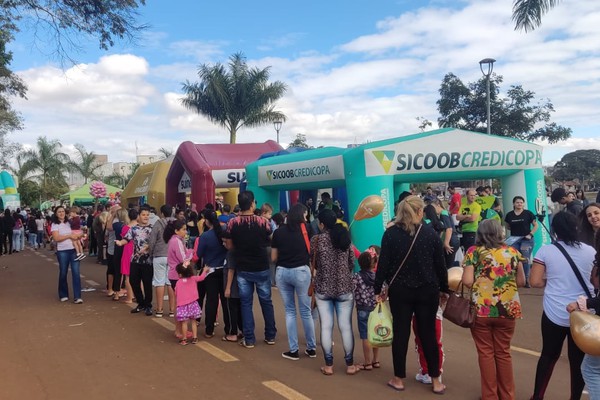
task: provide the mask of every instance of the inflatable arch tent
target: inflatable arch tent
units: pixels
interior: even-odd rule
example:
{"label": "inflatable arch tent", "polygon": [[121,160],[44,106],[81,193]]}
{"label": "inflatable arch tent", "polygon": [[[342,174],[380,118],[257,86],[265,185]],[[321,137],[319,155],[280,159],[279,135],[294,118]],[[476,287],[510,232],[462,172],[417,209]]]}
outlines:
{"label": "inflatable arch tent", "polygon": [[165,203],[166,183],[166,178],[174,157],[172,156],[166,159],[151,163],[142,165],[138,167],[131,179],[121,194],[121,204],[126,205],[130,203],[139,204],[148,204],[158,210]]}
{"label": "inflatable arch tent", "polygon": [[232,188],[225,196],[225,203],[232,205],[237,204],[237,189],[245,178],[246,173],[245,168],[247,164],[256,160],[263,154],[282,150],[281,146],[274,141],[269,140],[263,143],[229,144],[195,144],[188,141],[181,144],[178,149],[166,178],[166,203],[174,205],[181,205],[186,203],[187,194],[190,193],[190,202],[201,209],[208,203],[215,203],[216,188]]}
{"label": "inflatable arch tent", "polygon": [[4,170],[0,172],[0,210],[8,209],[15,210],[20,207],[20,196],[17,191],[15,183],[13,178],[11,174]]}
{"label": "inflatable arch tent", "polygon": [[[331,188],[345,186],[347,190],[349,219],[354,244],[361,250],[372,244],[379,244],[386,225],[393,216],[395,199],[414,182],[433,182],[496,178],[502,181],[504,211],[512,209],[512,198],[518,194],[526,199],[526,207],[536,213],[545,207],[546,194],[542,166],[542,146],[519,140],[448,128],[403,137],[374,142],[350,149],[332,148],[317,149],[307,152],[274,157],[257,161],[247,166],[247,188],[255,193],[258,203],[269,202],[276,205],[280,190]],[[536,233],[536,247],[551,242],[546,229],[538,229]],[[374,196],[382,206],[382,211],[373,216],[369,202]]]}

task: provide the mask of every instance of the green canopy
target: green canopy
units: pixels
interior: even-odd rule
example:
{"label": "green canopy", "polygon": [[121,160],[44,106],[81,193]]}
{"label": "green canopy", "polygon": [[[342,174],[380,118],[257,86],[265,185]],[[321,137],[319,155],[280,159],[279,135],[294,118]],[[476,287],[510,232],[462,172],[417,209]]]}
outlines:
{"label": "green canopy", "polygon": [[[61,196],[61,200],[68,200],[71,205],[78,205],[83,206],[94,205],[95,199],[90,193],[90,188],[91,182],[86,184],[81,187],[70,192],[66,193]],[[107,195],[109,195],[112,193],[122,192],[123,189],[106,184],[105,183]],[[107,201],[108,197],[98,199],[100,203],[104,203]]]}

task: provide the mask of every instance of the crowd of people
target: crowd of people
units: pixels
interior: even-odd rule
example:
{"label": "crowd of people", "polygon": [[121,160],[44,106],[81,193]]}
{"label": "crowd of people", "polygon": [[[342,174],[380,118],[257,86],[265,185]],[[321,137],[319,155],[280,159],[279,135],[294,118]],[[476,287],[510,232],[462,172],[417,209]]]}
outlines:
{"label": "crowd of people", "polygon": [[[494,196],[486,188],[466,189],[463,200],[458,190],[449,186],[447,203],[429,191],[420,197],[407,192],[400,195],[395,214],[380,243],[360,252],[353,244],[340,206],[325,192],[318,207],[310,201],[293,205],[288,212],[275,213],[269,203],[258,207],[251,191],[240,192],[237,206],[176,208],[164,205],[158,214],[147,206],[98,208],[94,213],[56,207],[50,221],[34,228],[36,235],[48,225],[59,263],[59,300],[68,302],[67,270],[72,268],[73,302],[83,303],[79,274],[82,238],[87,237],[91,256],[96,255],[98,263],[107,263],[107,293],[115,301],[136,302],[131,312],[163,318],[163,294],[168,294],[168,315],[177,321],[175,335],[180,346],[198,342],[197,323],[204,317],[204,338],[213,338],[221,312],[225,332],[221,339],[253,349],[257,341],[253,308],[255,290],[262,312],[264,327],[262,341],[273,346],[277,335],[271,289],[276,285],[283,301],[289,349],[281,355],[290,360],[317,356],[316,319],[318,315],[324,365],[319,369],[324,376],[334,374],[333,331],[336,322],[341,335],[346,375],[380,368],[379,349],[371,347],[367,338],[367,319],[378,301],[389,301],[393,322],[393,376],[387,383],[390,388],[402,392],[407,374],[406,359],[412,327],[420,366],[414,378],[430,386],[434,394],[444,394],[446,387],[443,382],[442,311],[449,296],[448,269],[460,263],[464,268],[462,283],[469,289],[478,314],[471,331],[480,364],[482,399],[515,399],[515,390],[510,348],[516,320],[522,316],[518,287],[544,287],[542,326],[543,347],[536,372],[533,399],[542,399],[564,342],[567,337],[571,376],[571,399],[580,399],[585,380],[593,400],[600,398],[598,357],[586,356],[580,351],[569,334],[569,311],[598,307],[579,282],[566,257],[571,257],[586,282],[588,293],[597,289],[590,278],[599,276],[594,266],[600,241],[596,233],[600,227],[600,203],[584,203],[560,188],[553,191],[550,200],[564,207],[564,211],[553,210],[551,226],[557,245],[544,245],[533,256],[534,234],[540,227],[538,216],[526,209],[523,196],[512,198],[513,209],[504,215],[497,200],[492,202],[493,214],[483,213],[477,196]],[[355,362],[354,350],[355,323],[364,349],[362,362]],[[301,349],[296,315],[300,315],[306,348]],[[5,214],[3,224],[13,215]],[[454,258],[461,251],[462,259]]]}

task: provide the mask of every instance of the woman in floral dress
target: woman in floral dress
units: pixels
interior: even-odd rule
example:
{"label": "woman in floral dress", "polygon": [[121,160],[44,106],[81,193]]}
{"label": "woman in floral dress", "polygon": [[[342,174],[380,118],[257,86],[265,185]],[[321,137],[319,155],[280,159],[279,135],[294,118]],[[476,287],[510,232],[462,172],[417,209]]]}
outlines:
{"label": "woman in floral dress", "polygon": [[521,307],[517,287],[525,286],[525,276],[521,261],[522,257],[518,251],[504,243],[504,235],[502,227],[497,220],[488,219],[481,222],[478,228],[475,245],[469,248],[463,261],[464,270],[462,281],[465,286],[472,287],[472,299],[477,309],[477,317],[471,332],[477,349],[481,381],[481,400],[499,399],[508,400],[515,399],[515,388],[510,347],[516,324],[515,320],[521,317]]}

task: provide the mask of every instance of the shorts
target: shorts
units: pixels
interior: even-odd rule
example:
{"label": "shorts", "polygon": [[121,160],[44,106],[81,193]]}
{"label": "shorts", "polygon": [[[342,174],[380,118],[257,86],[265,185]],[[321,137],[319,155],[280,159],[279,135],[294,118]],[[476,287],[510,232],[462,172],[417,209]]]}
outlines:
{"label": "shorts", "polygon": [[168,268],[167,257],[153,257],[153,274],[152,287],[159,287],[171,284],[167,276]]}
{"label": "shorts", "polygon": [[361,340],[367,340],[368,338],[368,319],[371,312],[372,311],[362,310],[358,310],[357,308],[357,317],[359,336]]}
{"label": "shorts", "polygon": [[200,318],[202,314],[200,307],[197,301],[193,301],[193,302],[185,305],[176,307],[176,320],[179,322],[190,320],[194,320]]}

